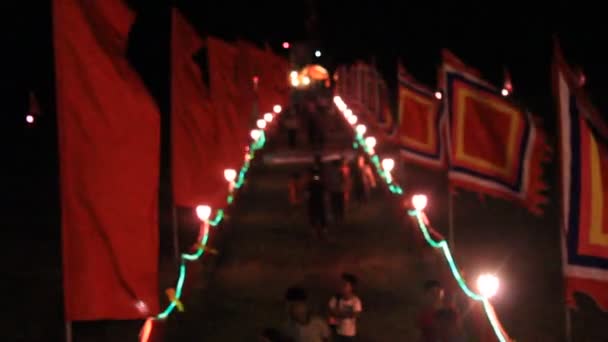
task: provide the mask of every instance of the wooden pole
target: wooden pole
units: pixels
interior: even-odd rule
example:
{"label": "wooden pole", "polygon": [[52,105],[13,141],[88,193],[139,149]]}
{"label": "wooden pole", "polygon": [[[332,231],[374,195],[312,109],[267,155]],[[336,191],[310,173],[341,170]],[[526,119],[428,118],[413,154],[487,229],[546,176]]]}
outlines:
{"label": "wooden pole", "polygon": [[68,342],[72,342],[72,330],[71,321],[66,320],[65,323],[65,341]]}
{"label": "wooden pole", "polygon": [[565,309],[565,326],[566,340],[567,342],[571,342],[573,341],[572,336],[572,322],[571,311],[566,304]]}
{"label": "wooden pole", "polygon": [[452,253],[455,249],[454,232],[454,223],[453,202],[453,196],[451,188],[448,185],[448,230],[449,228],[448,235],[448,241],[450,248],[452,251]]}

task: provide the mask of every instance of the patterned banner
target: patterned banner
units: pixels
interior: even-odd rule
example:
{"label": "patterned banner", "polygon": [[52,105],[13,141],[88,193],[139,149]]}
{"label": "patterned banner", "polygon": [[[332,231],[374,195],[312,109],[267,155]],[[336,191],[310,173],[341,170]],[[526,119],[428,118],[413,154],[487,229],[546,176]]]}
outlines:
{"label": "patterned banner", "polygon": [[542,163],[546,158],[547,146],[544,134],[536,125],[531,115],[501,95],[499,91],[480,78],[477,72],[473,72],[449,53],[444,53],[444,63],[442,69],[442,80],[445,97],[444,111],[449,123],[449,134],[448,147],[450,162],[450,184],[463,188],[519,202],[532,212],[538,214],[543,213],[540,207],[547,199],[540,193],[547,188],[542,178]]}
{"label": "patterned banner", "polygon": [[397,138],[401,148],[401,154],[405,159],[428,166],[437,168],[445,166],[441,131],[440,103],[435,97],[432,91],[415,81],[403,68],[399,65],[398,121]]}
{"label": "patterned banner", "polygon": [[581,88],[576,85],[574,74],[567,66],[559,51],[556,51],[554,70],[559,113],[563,226],[564,235],[562,241],[564,271],[566,279],[566,294],[569,305],[575,306],[573,295],[577,291],[591,295],[603,310],[608,310],[608,140],[601,130],[606,127],[597,120],[599,116],[586,100]]}

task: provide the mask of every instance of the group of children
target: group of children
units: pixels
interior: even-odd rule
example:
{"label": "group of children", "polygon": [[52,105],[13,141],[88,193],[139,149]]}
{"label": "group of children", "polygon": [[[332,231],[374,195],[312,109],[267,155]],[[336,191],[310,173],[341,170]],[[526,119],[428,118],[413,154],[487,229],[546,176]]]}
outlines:
{"label": "group of children", "polygon": [[298,172],[291,175],[288,185],[288,197],[292,206],[297,206],[305,200],[307,201],[309,219],[314,233],[321,238],[326,232],[327,216],[326,203],[329,203],[333,223],[339,224],[344,220],[346,210],[352,197],[359,203],[365,203],[369,197],[372,189],[376,187],[376,180],[371,167],[362,155],[357,156],[353,164],[349,165],[345,158],[333,160],[327,168],[323,163],[320,156],[316,155],[307,178],[303,178]]}
{"label": "group of children", "polygon": [[355,291],[357,283],[357,277],[351,274],[345,273],[342,277],[342,285],[339,292],[331,298],[328,304],[328,318],[324,319],[317,315],[313,315],[308,304],[308,296],[305,289],[297,287],[289,288],[286,293],[288,318],[282,331],[274,329],[264,330],[260,337],[260,342],[328,342],[355,341],[357,334],[357,319],[363,310],[361,301]]}

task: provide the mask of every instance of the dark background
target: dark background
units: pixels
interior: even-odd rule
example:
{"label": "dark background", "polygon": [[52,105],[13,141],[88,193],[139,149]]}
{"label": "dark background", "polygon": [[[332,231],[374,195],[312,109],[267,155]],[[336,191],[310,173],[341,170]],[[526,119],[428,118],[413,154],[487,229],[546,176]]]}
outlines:
{"label": "dark background", "polygon": [[[280,53],[282,41],[314,40],[324,55],[318,61],[330,67],[357,60],[375,61],[390,86],[395,87],[396,62],[399,57],[408,70],[423,83],[434,86],[441,48],[448,48],[471,66],[479,69],[486,78],[498,85],[502,83],[503,66],[511,71],[515,97],[544,119],[550,136],[554,136],[555,116],[551,91],[550,65],[552,36],[557,35],[570,62],[581,66],[587,77],[587,87],[600,110],[608,107],[606,95],[608,76],[607,24],[602,4],[591,1],[557,1],[547,4],[507,1],[482,2],[344,1],[209,1],[183,0],[175,3],[201,33],[215,35],[229,40],[246,39],[262,44],[267,42]],[[60,258],[60,217],[52,42],[51,1],[24,1],[17,4],[3,4],[0,10],[2,58],[0,77],[0,103],[2,107],[2,185],[5,202],[2,226],[6,239],[8,285],[15,297],[28,296],[22,283],[38,281],[34,271],[40,263],[58,266]],[[130,56],[157,101],[166,121],[169,107],[169,1],[130,0],[139,15],[131,36]],[[29,90],[35,92],[42,107],[42,115],[32,127],[25,124]],[[163,174],[164,206],[170,208],[168,170],[165,166]],[[61,294],[61,289],[55,284],[43,290],[49,295],[40,299],[60,298],[47,293]],[[26,320],[31,309],[16,301],[14,306],[20,306]],[[557,226],[546,226],[545,230],[556,230]],[[53,304],[60,306],[62,302],[58,299]]]}

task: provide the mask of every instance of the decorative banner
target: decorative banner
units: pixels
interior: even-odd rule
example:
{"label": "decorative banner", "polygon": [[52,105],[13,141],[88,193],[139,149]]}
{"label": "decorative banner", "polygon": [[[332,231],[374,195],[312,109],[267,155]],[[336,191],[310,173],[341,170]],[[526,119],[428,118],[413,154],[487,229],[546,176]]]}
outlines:
{"label": "decorative banner", "polygon": [[599,120],[600,116],[589,103],[582,89],[577,84],[577,76],[567,65],[558,48],[556,48],[554,70],[556,96],[558,101],[560,137],[561,186],[562,190],[563,230],[562,249],[567,301],[570,306],[575,306],[574,293],[581,292],[591,296],[603,310],[608,311],[608,135],[604,135],[607,126]]}
{"label": "decorative banner", "polygon": [[160,113],[140,78],[127,60],[127,46],[129,32],[134,21],[134,15],[121,0],[96,1],[54,0],[53,5],[53,19],[59,139],[62,226],[63,276],[65,314],[66,320],[121,320],[145,318],[158,310],[158,209],[160,138]]}
{"label": "decorative banner", "polygon": [[[413,217],[424,239],[429,246],[441,252],[449,269],[449,273],[442,272],[442,283],[446,284],[452,295],[459,288],[469,299],[471,312],[474,323],[473,327],[475,340],[483,342],[512,342],[498,318],[489,298],[471,289],[456,264],[454,258],[446,240],[440,234],[430,227],[429,219],[424,212],[427,201],[426,196],[418,194],[405,201],[400,197],[400,203],[409,203],[414,209],[409,211],[409,215]],[[355,136],[355,141],[353,145],[355,149],[361,148],[368,157],[381,181],[383,180],[391,193],[398,196],[403,196],[403,190],[395,181],[391,174],[395,161],[391,159],[384,159],[380,163],[380,158],[374,149],[374,144],[368,142],[376,140],[371,136],[365,136],[366,132],[358,131],[356,127],[350,124],[349,119],[354,114],[340,96],[334,96],[334,102],[337,108],[341,111],[348,126],[352,129]]]}
{"label": "decorative banner", "polygon": [[225,124],[221,134],[225,139],[223,144],[226,169],[227,168],[237,169],[241,162],[240,158],[249,135],[247,121],[242,119],[244,115],[240,113],[245,110],[239,90],[239,78],[236,73],[236,67],[239,50],[235,46],[215,37],[208,37],[207,42],[210,78],[210,94],[216,114],[221,116],[221,122]]}
{"label": "decorative banner", "polygon": [[379,85],[381,78],[376,69],[372,67],[368,70],[367,87],[368,98],[367,102],[367,108],[370,114],[374,115],[377,113],[381,112],[379,106]]}
{"label": "decorative banner", "polygon": [[380,100],[379,119],[379,126],[385,131],[387,135],[393,137],[396,133],[396,121],[394,117],[389,98],[391,97],[389,93],[388,88],[383,78],[379,83],[379,96]]}
{"label": "decorative banner", "polygon": [[450,168],[449,175],[452,185],[519,202],[534,214],[542,214],[541,205],[546,202],[546,197],[540,193],[546,189],[542,176],[542,163],[545,159],[548,150],[544,133],[538,128],[530,114],[501,95],[500,91],[485,82],[455,57],[445,52],[442,70],[442,80],[446,103],[444,109],[449,121],[449,148]]}
{"label": "decorative banner", "polygon": [[436,99],[434,92],[415,81],[399,64],[399,88],[398,123],[397,138],[401,148],[402,156],[406,159],[427,166],[438,168],[445,167],[442,136],[441,131],[440,101]]}
{"label": "decorative banner", "polygon": [[193,207],[203,204],[218,208],[224,203],[229,190],[223,172],[226,167],[222,153],[222,147],[231,132],[223,131],[221,112],[215,110],[208,96],[209,91],[203,82],[200,68],[194,57],[204,47],[204,42],[177,9],[173,9],[172,28],[172,73],[171,77],[172,145],[172,164],[173,190],[175,205]]}

